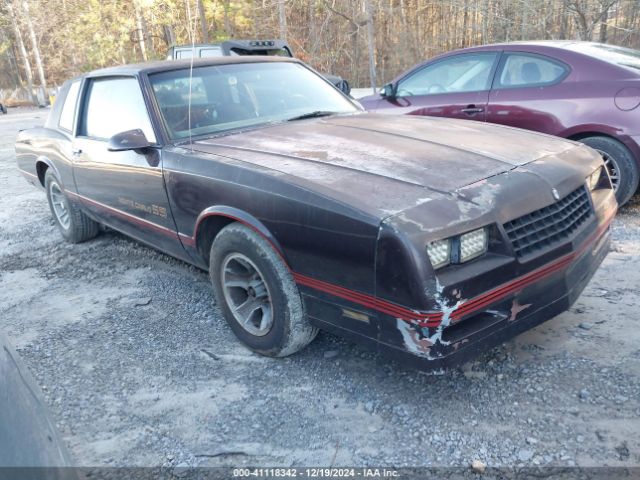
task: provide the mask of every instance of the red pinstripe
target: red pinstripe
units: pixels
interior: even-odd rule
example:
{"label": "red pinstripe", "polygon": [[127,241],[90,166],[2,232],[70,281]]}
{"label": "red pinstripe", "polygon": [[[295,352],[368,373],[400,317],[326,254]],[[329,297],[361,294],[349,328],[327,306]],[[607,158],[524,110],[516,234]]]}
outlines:
{"label": "red pinstripe", "polygon": [[[579,249],[560,258],[523,276],[510,281],[472,299],[465,302],[451,313],[451,319],[455,321],[461,318],[509,296],[538,281],[553,274],[566,267],[574,260],[582,255],[591,245],[595,239],[599,238],[609,226],[615,214],[615,209],[610,214],[597,231],[592,234],[582,245]],[[443,312],[433,312],[427,313],[414,311],[371,296],[366,295],[346,289],[299,274],[294,273],[294,277],[298,283],[354,302],[404,320],[413,322],[421,326],[434,327],[439,325],[443,316]]]}
{"label": "red pinstripe", "polygon": [[24,175],[32,177],[38,179],[38,176],[29,172],[26,171],[19,168],[18,167],[19,172],[23,174]]}
{"label": "red pinstripe", "polygon": [[82,195],[66,190],[64,191],[69,195],[78,198],[82,201],[93,205],[101,209],[109,212],[115,215],[130,221],[140,226],[149,228],[170,237],[175,238],[177,234],[174,230],[141,218],[94,200]]}
{"label": "red pinstripe", "polygon": [[594,240],[598,239],[609,226],[615,214],[615,209],[598,229],[590,235],[588,239],[584,241],[582,245],[579,249],[564,256],[522,277],[515,279],[485,293],[463,304],[451,314],[453,319],[458,319],[482,308],[520,290],[533,283],[558,271],[567,266],[574,260],[579,257],[590,247]]}
{"label": "red pinstripe", "polygon": [[[579,249],[560,258],[521,277],[512,280],[465,302],[451,313],[451,320],[456,321],[468,315],[519,291],[535,282],[551,275],[567,266],[574,260],[582,255],[595,239],[599,238],[609,226],[615,214],[613,210],[597,231],[592,234],[582,245]],[[442,322],[443,312],[422,312],[405,307],[374,296],[352,290],[298,273],[292,271],[293,278],[298,284],[339,297],[391,316],[426,327],[436,327]],[[131,221],[141,226],[150,228],[164,234],[175,238],[176,232],[165,227],[127,213],[70,191],[65,191],[70,195]],[[184,245],[195,246],[197,231],[200,221],[207,216],[215,215],[230,218],[252,229],[265,238],[282,258],[285,263],[289,267],[281,252],[271,240],[255,227],[239,218],[228,214],[220,213],[212,213],[199,219],[192,237],[178,232],[177,236]],[[21,171],[29,175],[33,175],[27,172]]]}
{"label": "red pinstripe", "polygon": [[294,278],[298,284],[304,285],[359,304],[407,321],[422,321],[425,325],[434,326],[438,324],[441,320],[442,316],[441,312],[426,313],[412,310],[373,296],[357,292],[325,282],[311,278],[301,274],[293,273]]}

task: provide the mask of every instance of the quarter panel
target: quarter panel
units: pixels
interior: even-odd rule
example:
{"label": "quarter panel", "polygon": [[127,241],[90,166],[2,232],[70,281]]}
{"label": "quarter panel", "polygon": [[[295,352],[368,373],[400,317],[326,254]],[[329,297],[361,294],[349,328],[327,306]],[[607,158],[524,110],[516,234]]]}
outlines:
{"label": "quarter panel", "polygon": [[18,169],[35,185],[40,185],[37,174],[36,164],[41,161],[53,170],[65,189],[69,189],[75,192],[75,186],[71,160],[71,141],[67,134],[48,128],[40,127],[27,130],[20,133],[16,141],[16,158]]}
{"label": "quarter panel", "polygon": [[576,82],[569,79],[557,85],[542,87],[496,89],[490,93],[487,115],[487,121],[541,132],[564,137],[569,136],[569,130],[577,125],[606,124],[615,128],[626,129],[624,124],[629,123],[630,116],[615,107],[614,98],[620,84],[611,82]]}

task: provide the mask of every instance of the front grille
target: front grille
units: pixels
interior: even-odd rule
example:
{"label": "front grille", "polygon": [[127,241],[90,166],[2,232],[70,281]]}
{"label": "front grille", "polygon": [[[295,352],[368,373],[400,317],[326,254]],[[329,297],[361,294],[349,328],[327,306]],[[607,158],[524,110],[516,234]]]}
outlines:
{"label": "front grille", "polygon": [[586,187],[580,187],[552,205],[540,209],[509,222],[504,225],[505,230],[515,250],[517,257],[522,257],[546,248],[566,239],[590,218],[593,212]]}

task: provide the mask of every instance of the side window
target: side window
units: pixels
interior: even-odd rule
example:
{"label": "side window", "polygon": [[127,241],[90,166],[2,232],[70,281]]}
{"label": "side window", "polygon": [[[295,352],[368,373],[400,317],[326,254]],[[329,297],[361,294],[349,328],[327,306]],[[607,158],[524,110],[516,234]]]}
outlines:
{"label": "side window", "polygon": [[176,59],[187,59],[192,58],[192,50],[190,49],[186,50],[180,50],[176,52]]}
{"label": "side window", "polygon": [[59,126],[63,129],[69,132],[72,132],[75,118],[75,112],[79,90],[82,81],[78,80],[73,82],[70,86],[65,99],[59,119]]}
{"label": "side window", "polygon": [[508,54],[502,68],[497,84],[498,87],[523,87],[549,85],[558,82],[567,74],[568,68],[561,63],[535,55],[519,54]]}
{"label": "side window", "polygon": [[439,61],[423,68],[407,78],[400,81],[397,90],[397,96],[403,97],[419,95],[426,95],[448,93],[480,91],[489,89],[490,85],[492,68],[497,56],[497,52],[484,52],[472,54],[463,54]]}
{"label": "side window", "polygon": [[223,55],[222,50],[220,47],[212,47],[210,48],[202,48],[200,51],[200,56],[201,58],[210,57],[216,57],[221,56]]}
{"label": "side window", "polygon": [[88,93],[88,99],[85,107],[82,134],[91,137],[101,139],[107,139],[116,134],[125,131],[135,129],[141,129],[151,143],[156,141],[142,93],[137,79],[128,77],[118,78],[92,79]]}

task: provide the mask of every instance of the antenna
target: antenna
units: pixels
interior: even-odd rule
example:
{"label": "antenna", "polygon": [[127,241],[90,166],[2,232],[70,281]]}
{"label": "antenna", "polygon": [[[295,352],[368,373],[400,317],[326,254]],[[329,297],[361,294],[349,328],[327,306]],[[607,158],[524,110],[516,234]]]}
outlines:
{"label": "antenna", "polygon": [[[195,27],[191,22],[191,17],[192,17],[190,5],[190,0],[186,0],[186,8],[188,19],[187,18],[188,31],[191,42],[192,49],[190,58],[189,81],[188,108],[188,121],[189,143],[192,153],[193,153],[192,135],[191,128],[191,113],[192,91],[192,80],[193,66],[194,58],[196,53],[195,48],[195,37],[194,33]],[[194,24],[196,19],[194,18]]]}

